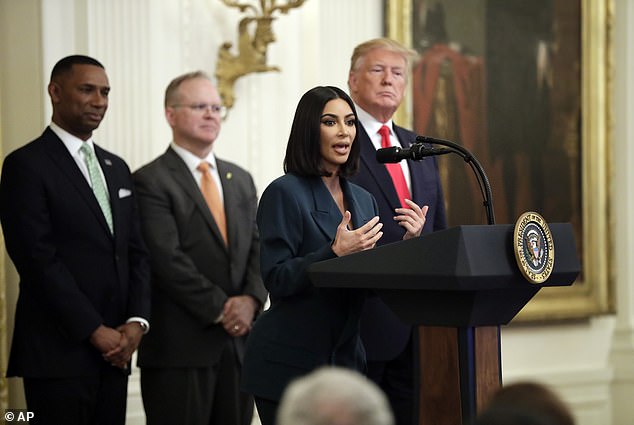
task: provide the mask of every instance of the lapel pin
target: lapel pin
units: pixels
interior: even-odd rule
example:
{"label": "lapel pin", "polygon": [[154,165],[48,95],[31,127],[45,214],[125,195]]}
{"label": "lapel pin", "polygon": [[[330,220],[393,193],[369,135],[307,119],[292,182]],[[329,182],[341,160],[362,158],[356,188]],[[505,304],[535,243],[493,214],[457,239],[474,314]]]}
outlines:
{"label": "lapel pin", "polygon": [[105,164],[109,166],[113,165],[112,164],[111,160],[109,159],[104,159]]}
{"label": "lapel pin", "polygon": [[226,177],[227,181],[228,180],[232,179],[232,174],[231,172],[227,172]]}

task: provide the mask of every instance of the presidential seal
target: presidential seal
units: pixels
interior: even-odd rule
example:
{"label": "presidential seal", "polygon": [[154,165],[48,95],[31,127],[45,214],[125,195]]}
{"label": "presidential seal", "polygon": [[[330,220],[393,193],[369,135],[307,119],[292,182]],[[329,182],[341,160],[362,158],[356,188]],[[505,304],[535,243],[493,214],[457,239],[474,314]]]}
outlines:
{"label": "presidential seal", "polygon": [[514,250],[516,259],[520,270],[526,279],[530,282],[536,284],[542,283],[547,280],[553,270],[554,262],[554,246],[552,236],[549,228],[542,216],[534,212],[526,212],[520,216],[516,222],[514,230]]}

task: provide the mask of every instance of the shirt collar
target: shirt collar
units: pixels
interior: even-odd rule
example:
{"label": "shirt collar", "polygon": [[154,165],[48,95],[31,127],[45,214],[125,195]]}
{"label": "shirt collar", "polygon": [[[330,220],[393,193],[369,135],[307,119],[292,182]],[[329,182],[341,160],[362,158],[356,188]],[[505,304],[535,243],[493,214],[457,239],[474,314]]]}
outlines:
{"label": "shirt collar", "polygon": [[94,151],[94,143],[92,137],[85,141],[73,135],[59,126],[52,121],[49,126],[52,131],[59,137],[65,146],[72,156],[76,156],[83,143],[88,143]]}
{"label": "shirt collar", "polygon": [[192,153],[186,149],[178,145],[172,141],[171,143],[171,147],[179,156],[185,163],[188,168],[191,172],[195,172],[197,168],[201,162],[206,161],[210,164],[212,169],[216,170],[217,168],[216,159],[212,152],[209,153],[206,158],[200,158]]}
{"label": "shirt collar", "polygon": [[391,119],[384,123],[380,122],[359,106],[355,104],[357,114],[357,118],[363,126],[363,127],[371,137],[375,134],[377,134],[380,128],[384,125],[388,126],[388,127],[393,135],[394,133],[392,125],[393,124]]}

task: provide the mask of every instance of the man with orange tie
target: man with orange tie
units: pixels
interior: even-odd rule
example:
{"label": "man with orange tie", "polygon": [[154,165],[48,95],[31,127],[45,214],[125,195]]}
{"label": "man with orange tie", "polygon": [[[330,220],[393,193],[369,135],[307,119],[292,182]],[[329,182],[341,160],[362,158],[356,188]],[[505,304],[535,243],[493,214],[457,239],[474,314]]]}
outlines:
{"label": "man with orange tie", "polygon": [[[395,164],[379,164],[376,159],[376,149],[394,146],[406,148],[416,141],[416,134],[394,124],[392,118],[402,101],[407,83],[410,59],[415,53],[396,42],[386,38],[371,40],[358,45],[352,55],[348,83],[351,96],[356,106],[358,122],[358,139],[361,146],[361,157],[359,173],[350,179],[376,196],[384,234],[378,245],[400,241],[405,231],[393,218],[400,208],[420,209],[426,217],[423,233],[446,228],[444,198],[435,158],[431,157],[419,162],[405,161]],[[413,327],[403,322],[377,297],[367,300],[361,318],[361,335],[367,353],[368,367],[368,376],[380,386],[389,398],[398,425],[417,423],[416,395],[414,377],[417,341]]]}
{"label": "man with orange tie", "polygon": [[207,75],[201,72],[192,72],[176,78],[168,85],[165,95],[165,115],[173,134],[173,141],[165,153],[133,174],[139,199],[143,233],[151,255],[152,283],[152,330],[139,348],[138,364],[141,369],[141,387],[148,425],[183,423],[195,425],[224,424],[250,425],[253,412],[253,400],[238,389],[245,341],[255,316],[264,304],[267,295],[259,272],[259,238],[256,223],[257,194],[251,175],[236,165],[216,158],[212,150],[226,112],[216,88]]}

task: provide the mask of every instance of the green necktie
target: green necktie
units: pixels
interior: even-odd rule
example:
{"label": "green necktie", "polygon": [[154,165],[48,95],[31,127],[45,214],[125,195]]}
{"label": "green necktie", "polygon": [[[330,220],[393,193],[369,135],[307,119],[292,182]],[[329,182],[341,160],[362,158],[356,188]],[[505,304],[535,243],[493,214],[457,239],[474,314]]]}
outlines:
{"label": "green necktie", "polygon": [[93,192],[104,215],[111,233],[113,233],[113,226],[111,209],[108,194],[100,172],[99,166],[94,151],[88,143],[84,142],[79,150],[83,153],[85,163],[88,169],[90,179]]}

